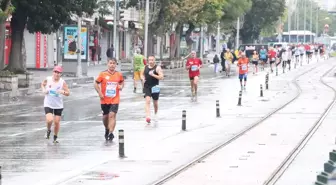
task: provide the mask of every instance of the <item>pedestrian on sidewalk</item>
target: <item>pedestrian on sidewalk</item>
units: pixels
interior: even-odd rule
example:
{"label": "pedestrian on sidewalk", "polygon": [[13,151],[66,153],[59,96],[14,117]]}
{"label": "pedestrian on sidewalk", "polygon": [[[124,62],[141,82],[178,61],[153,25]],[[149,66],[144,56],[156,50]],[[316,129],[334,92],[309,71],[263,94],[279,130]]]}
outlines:
{"label": "pedestrian on sidewalk", "polygon": [[111,46],[111,47],[107,49],[106,54],[106,55],[108,59],[112,59],[113,57],[114,51],[114,47],[112,43]]}
{"label": "pedestrian on sidewalk", "polygon": [[69,96],[70,92],[68,87],[66,83],[61,77],[62,71],[62,67],[60,66],[55,66],[53,70],[53,75],[48,77],[43,81],[41,85],[42,91],[45,95],[44,102],[44,108],[46,116],[47,131],[46,138],[47,139],[51,138],[50,137],[52,124],[54,121],[54,138],[53,142],[58,144],[58,135],[60,128],[60,124],[63,108],[64,107],[63,102],[63,96]]}
{"label": "pedestrian on sidewalk", "polygon": [[218,65],[220,60],[219,59],[218,55],[216,54],[213,59],[214,67],[214,73],[215,73],[219,72],[217,71],[218,69]]}

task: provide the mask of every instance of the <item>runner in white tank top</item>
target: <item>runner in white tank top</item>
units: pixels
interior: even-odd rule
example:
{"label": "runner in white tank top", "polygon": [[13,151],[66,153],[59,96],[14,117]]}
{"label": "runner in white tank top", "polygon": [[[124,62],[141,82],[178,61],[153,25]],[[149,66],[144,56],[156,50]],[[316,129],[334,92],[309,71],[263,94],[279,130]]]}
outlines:
{"label": "runner in white tank top", "polygon": [[45,95],[44,102],[44,107],[46,116],[47,130],[46,139],[49,139],[51,132],[51,127],[54,120],[55,125],[54,132],[54,143],[58,143],[57,138],[59,132],[60,126],[60,122],[62,114],[63,108],[63,96],[69,96],[70,94],[68,87],[65,81],[61,78],[60,77],[62,72],[62,68],[60,66],[56,66],[53,71],[53,75],[48,77],[42,82],[41,86],[42,90]]}

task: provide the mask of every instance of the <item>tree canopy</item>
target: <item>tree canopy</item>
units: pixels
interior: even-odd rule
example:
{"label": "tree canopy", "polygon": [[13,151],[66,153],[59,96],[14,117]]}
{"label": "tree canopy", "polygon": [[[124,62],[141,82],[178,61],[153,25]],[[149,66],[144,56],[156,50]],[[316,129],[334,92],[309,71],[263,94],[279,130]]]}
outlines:
{"label": "tree canopy", "polygon": [[240,31],[241,37],[244,43],[245,42],[252,42],[257,39],[258,39],[262,29],[271,25],[278,21],[279,19],[283,14],[285,10],[285,0],[252,0],[252,6],[250,10],[248,11],[244,17],[244,23],[242,28]]}
{"label": "tree canopy", "polygon": [[97,7],[96,0],[42,0],[44,1],[36,0],[12,0],[12,4],[15,8],[11,18],[12,40],[12,45],[9,64],[5,69],[15,73],[21,73],[25,72],[25,69],[23,63],[23,36],[24,29],[27,28],[30,33],[40,32],[44,34],[49,34],[59,29],[61,25],[67,23],[70,19],[71,15],[75,14],[82,15],[83,13],[92,14]]}

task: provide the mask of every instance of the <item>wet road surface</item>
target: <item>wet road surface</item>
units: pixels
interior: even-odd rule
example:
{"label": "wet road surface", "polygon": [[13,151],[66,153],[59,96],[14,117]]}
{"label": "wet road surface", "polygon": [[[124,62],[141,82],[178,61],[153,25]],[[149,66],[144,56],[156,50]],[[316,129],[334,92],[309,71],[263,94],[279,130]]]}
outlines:
{"label": "wet road surface", "polygon": [[[43,139],[46,131],[45,127],[43,103],[43,96],[37,91],[34,96],[20,97],[7,104],[0,104],[0,164],[3,170],[3,184],[19,184],[24,182],[30,184],[45,184],[45,175],[50,175],[58,170],[64,171],[67,163],[72,165],[69,169],[83,165],[80,156],[91,156],[95,159],[99,159],[100,153],[108,152],[116,150],[116,146],[106,147],[103,136],[104,130],[101,120],[101,113],[99,100],[92,84],[85,84],[71,89],[71,96],[65,98],[65,106],[63,119],[61,123],[61,131],[59,135],[60,145],[55,145],[50,141]],[[165,80],[161,82],[160,109],[161,127],[180,118],[182,108],[186,108],[194,106],[190,101],[190,84],[187,77],[187,73],[182,70],[167,71]],[[133,94],[133,84],[131,80],[126,80],[126,84],[124,90],[121,95],[121,102],[118,115],[118,128],[131,129],[135,136],[143,132],[145,123],[144,102],[143,96],[140,92]],[[205,68],[202,72],[202,78],[199,91],[200,100],[204,97],[210,97],[215,93],[219,82],[215,80],[222,78],[219,74],[217,75],[213,74],[211,69]],[[55,183],[51,179],[49,183]]]}
{"label": "wet road surface", "polygon": [[[65,98],[65,109],[59,137],[60,144],[54,145],[51,140],[43,139],[46,131],[44,120],[43,97],[39,91],[33,96],[21,97],[9,104],[0,104],[0,164],[3,170],[2,185],[28,184],[41,185],[78,185],[91,185],[116,184],[120,185],[139,184],[148,184],[163,175],[183,164],[222,141],[233,135],[241,129],[262,117],[281,103],[285,102],[295,94],[292,87],[286,78],[286,74],[278,77],[271,76],[270,90],[265,93],[265,97],[259,97],[259,85],[264,83],[264,73],[257,76],[249,76],[248,90],[244,94],[242,107],[236,107],[239,88],[237,76],[226,79],[219,74],[215,76],[210,68],[204,68],[202,72],[201,80],[199,86],[199,98],[197,103],[190,101],[190,83],[186,73],[182,71],[166,72],[166,78],[161,83],[161,92],[159,106],[159,124],[157,128],[145,127],[144,99],[141,93],[133,94],[133,81],[126,80],[126,85],[121,95],[121,101],[117,118],[117,129],[125,129],[125,151],[127,158],[122,160],[118,158],[118,140],[107,144],[104,140],[104,128],[101,121],[101,112],[98,98],[92,84],[81,85],[71,90],[72,93],[70,97]],[[181,132],[181,110],[187,110],[187,132]],[[221,119],[215,119],[215,100],[221,100]],[[294,75],[297,71],[293,70],[289,75]]]}

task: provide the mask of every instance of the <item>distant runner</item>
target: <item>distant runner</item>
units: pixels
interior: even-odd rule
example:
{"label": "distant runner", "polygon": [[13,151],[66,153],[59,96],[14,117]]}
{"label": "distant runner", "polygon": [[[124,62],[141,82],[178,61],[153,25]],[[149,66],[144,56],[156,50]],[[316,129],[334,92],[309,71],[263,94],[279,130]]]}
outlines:
{"label": "distant runner", "polygon": [[100,98],[102,113],[103,111],[103,123],[105,127],[105,139],[111,141],[115,138],[113,133],[115,129],[116,123],[116,115],[118,111],[120,100],[120,92],[124,86],[124,79],[121,73],[116,70],[117,63],[116,59],[109,59],[108,64],[107,63],[108,69],[105,71],[101,72],[95,82],[94,86]]}
{"label": "distant runner", "polygon": [[201,59],[197,58],[196,57],[196,52],[194,51],[191,52],[192,57],[187,60],[186,64],[186,68],[189,72],[190,85],[191,85],[192,98],[191,99],[196,101],[197,99],[197,92],[198,82],[200,74],[200,68],[202,67],[202,63]]}
{"label": "distant runner", "polygon": [[[246,84],[247,80],[249,59],[247,58],[245,53],[241,53],[241,57],[239,58],[237,66],[238,66],[239,72],[239,78],[241,89],[242,90],[246,90]],[[244,87],[242,81],[244,78]]]}
{"label": "distant runner", "polygon": [[149,56],[148,59],[148,64],[145,68],[141,76],[145,83],[144,84],[144,91],[145,95],[144,95],[146,102],[145,110],[146,112],[146,121],[149,125],[151,123],[150,112],[150,102],[151,98],[153,99],[154,109],[154,117],[153,122],[154,120],[154,125],[152,126],[155,126],[157,122],[158,103],[160,92],[159,81],[163,79],[164,77],[161,67],[156,64],[154,56]]}
{"label": "distant runner", "polygon": [[54,121],[54,136],[53,141],[54,143],[58,143],[58,135],[60,128],[60,124],[62,113],[64,107],[63,102],[63,96],[69,96],[70,92],[68,87],[66,83],[61,77],[62,71],[62,67],[58,66],[55,66],[53,70],[53,75],[48,77],[42,82],[41,86],[42,90],[45,95],[44,102],[44,111],[45,109],[47,128],[46,139],[50,139],[51,129],[52,124]]}
{"label": "distant runner", "polygon": [[141,54],[141,50],[139,49],[137,49],[133,61],[134,77],[134,88],[133,92],[136,93],[137,85],[137,81],[141,80],[142,90],[143,88],[144,83],[143,80],[141,78],[141,74],[143,70],[145,65],[144,62],[145,57],[142,55]]}

